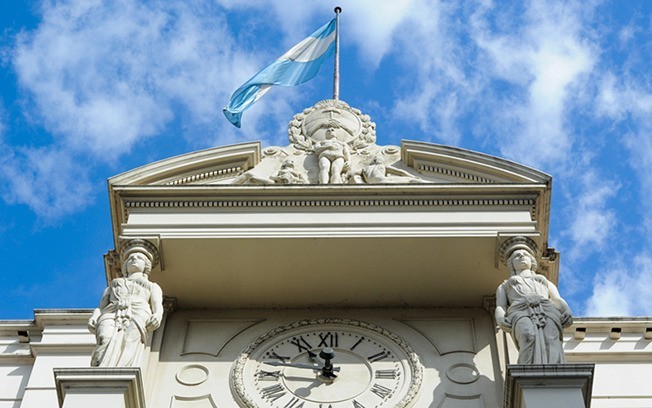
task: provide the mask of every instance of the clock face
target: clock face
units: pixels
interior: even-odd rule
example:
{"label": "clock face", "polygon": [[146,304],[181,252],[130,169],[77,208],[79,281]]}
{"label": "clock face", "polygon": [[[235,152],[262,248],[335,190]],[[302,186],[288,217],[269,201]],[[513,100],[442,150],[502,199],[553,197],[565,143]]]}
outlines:
{"label": "clock face", "polygon": [[347,319],[315,319],[302,321],[278,328],[259,338],[244,351],[234,365],[231,376],[231,383],[238,401],[249,407],[312,408],[339,408],[408,407],[417,394],[422,378],[422,368],[417,356],[401,338],[382,328],[365,322]]}

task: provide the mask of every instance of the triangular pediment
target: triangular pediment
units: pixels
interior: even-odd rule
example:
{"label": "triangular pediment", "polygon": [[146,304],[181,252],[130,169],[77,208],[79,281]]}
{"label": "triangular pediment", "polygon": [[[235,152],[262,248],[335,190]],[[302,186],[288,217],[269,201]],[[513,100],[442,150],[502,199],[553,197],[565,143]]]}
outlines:
{"label": "triangular pediment", "polygon": [[403,140],[401,147],[401,160],[404,164],[420,173],[424,178],[437,179],[442,182],[459,183],[476,183],[480,184],[499,183],[548,184],[551,179],[549,175],[521,164],[497,157],[465,149],[423,142]]}
{"label": "triangular pediment", "polygon": [[[422,142],[402,141],[401,146],[384,146],[370,145],[365,150],[351,155],[349,172],[354,174],[348,184],[382,184],[386,183],[405,184],[416,182],[423,183],[485,184],[504,183],[535,184],[547,184],[550,179],[548,175],[520,164],[496,157],[464,149]],[[292,171],[297,174],[292,184],[318,184],[318,158],[315,154],[296,149],[292,145],[285,147],[269,147],[262,150],[259,141],[203,150],[182,155],[144,166],[111,178],[110,184],[116,186],[171,186],[245,184],[290,184],[279,177],[288,162],[292,162]],[[359,175],[372,165],[376,157],[383,157],[384,167],[393,171],[386,171],[386,177],[382,180],[371,183]]]}
{"label": "triangular pediment", "polygon": [[261,148],[259,142],[251,142],[208,149],[181,155],[155,162],[132,170],[113,177],[109,179],[109,184],[115,186],[167,186],[198,184],[213,184],[234,178],[258,164],[261,160]]}
{"label": "triangular pediment", "polygon": [[262,149],[260,143],[246,143],[194,152],[150,164],[111,178],[108,183],[112,186],[148,186],[246,185],[335,184],[359,185],[408,184],[497,184],[512,183],[527,184],[548,184],[551,178],[546,174],[507,160],[459,148],[414,141],[402,141],[401,146],[381,146],[376,144],[376,126],[368,115],[340,100],[323,100],[297,114],[288,124],[288,136],[290,144],[284,147],[273,146]]}

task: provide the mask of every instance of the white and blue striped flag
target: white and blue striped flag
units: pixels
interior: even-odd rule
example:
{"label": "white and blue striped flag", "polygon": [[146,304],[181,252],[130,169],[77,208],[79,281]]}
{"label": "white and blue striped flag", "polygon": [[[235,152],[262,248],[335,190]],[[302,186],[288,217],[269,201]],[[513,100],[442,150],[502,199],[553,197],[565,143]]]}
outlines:
{"label": "white and blue striped flag", "polygon": [[273,85],[288,86],[295,86],[312,79],[318,72],[323,61],[334,53],[336,34],[336,19],[335,18],[296,45],[273,63],[265,68],[237,89],[233,94],[227,107],[223,111],[227,119],[237,127],[241,127],[241,119],[242,113],[262,97]]}

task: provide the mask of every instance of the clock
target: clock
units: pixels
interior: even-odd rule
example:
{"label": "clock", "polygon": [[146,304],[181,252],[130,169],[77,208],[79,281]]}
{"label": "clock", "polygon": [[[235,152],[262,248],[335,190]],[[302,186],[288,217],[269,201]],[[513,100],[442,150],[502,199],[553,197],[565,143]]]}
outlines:
{"label": "clock", "polygon": [[394,333],[373,324],[349,319],[324,318],[300,321],[277,328],[258,338],[243,351],[233,366],[230,379],[233,392],[240,404],[247,407],[310,408],[337,408],[408,407],[416,397],[422,381],[423,369],[417,355],[407,343]]}

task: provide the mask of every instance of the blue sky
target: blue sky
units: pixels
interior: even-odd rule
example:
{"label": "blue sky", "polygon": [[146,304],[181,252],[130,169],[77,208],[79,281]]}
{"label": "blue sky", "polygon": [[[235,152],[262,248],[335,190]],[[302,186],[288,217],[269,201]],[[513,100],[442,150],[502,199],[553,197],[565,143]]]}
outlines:
{"label": "blue sky", "polygon": [[553,175],[551,245],[561,251],[560,290],[578,316],[652,316],[652,1],[642,0],[604,2],[371,0],[310,2],[298,0],[114,1],[73,0],[37,2],[4,0],[0,7],[0,319],[30,319],[34,308],[95,307],[105,286],[102,255],[113,247],[105,179],[146,163],[203,148],[261,139],[264,145],[287,145],[287,124],[296,112],[332,96],[332,65],[328,63],[317,78],[299,87],[274,89],[244,115],[242,129],[235,129],[220,113],[234,89],[332,17],[334,5],[341,5],[341,99],[369,114],[377,124],[378,144],[399,144],[402,138],[453,145],[515,160]]}

